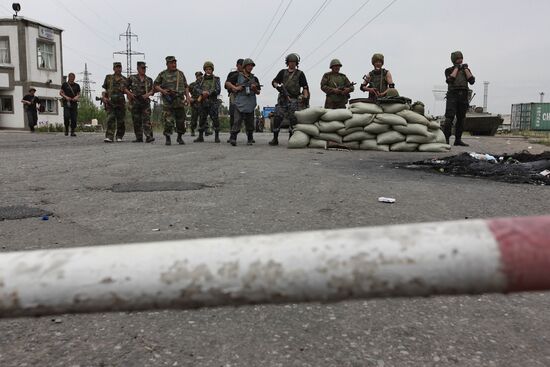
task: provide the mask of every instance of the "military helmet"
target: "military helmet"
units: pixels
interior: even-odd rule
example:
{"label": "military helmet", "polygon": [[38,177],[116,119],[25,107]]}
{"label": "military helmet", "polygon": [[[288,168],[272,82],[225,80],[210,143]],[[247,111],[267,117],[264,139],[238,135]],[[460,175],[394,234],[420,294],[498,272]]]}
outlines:
{"label": "military helmet", "polygon": [[388,97],[399,97],[399,92],[394,88],[388,88],[386,95]]}
{"label": "military helmet", "polygon": [[453,64],[455,64],[457,60],[463,58],[463,55],[461,51],[456,51],[451,53],[451,60]]}
{"label": "military helmet", "polygon": [[205,61],[207,62],[204,62],[203,66],[203,70],[207,70],[205,69],[209,67],[212,68],[212,70],[214,70],[214,66],[213,62],[209,61]]}
{"label": "military helmet", "polygon": [[245,67],[248,65],[252,65],[255,66],[255,64],[251,58],[247,58],[245,59],[244,60],[242,66]]}
{"label": "military helmet", "polygon": [[372,56],[371,61],[371,62],[373,65],[378,61],[382,62],[383,65],[384,63],[384,55],[380,53],[376,53]]}
{"label": "military helmet", "polygon": [[286,64],[288,65],[289,62],[296,62],[298,64],[300,62],[300,58],[298,54],[294,53],[290,53],[292,54],[287,55],[285,59]]}
{"label": "military helmet", "polygon": [[342,66],[342,64],[339,59],[333,59],[332,61],[331,59],[330,65],[329,67],[331,68],[335,66]]}
{"label": "military helmet", "polygon": [[424,103],[420,101],[417,101],[412,105],[411,110],[422,115],[426,114],[425,113],[425,107]]}

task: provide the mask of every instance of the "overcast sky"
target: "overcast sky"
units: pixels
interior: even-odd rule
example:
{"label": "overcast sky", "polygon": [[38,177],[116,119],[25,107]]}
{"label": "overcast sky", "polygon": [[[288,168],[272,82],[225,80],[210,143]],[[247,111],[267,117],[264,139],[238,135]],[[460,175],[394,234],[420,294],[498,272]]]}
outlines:
{"label": "overcast sky", "polygon": [[[125,61],[125,57],[112,52],[125,50],[125,41],[118,39],[129,23],[140,40],[133,40],[133,50],[144,52],[150,76],[154,78],[165,66],[164,56],[175,55],[178,59],[178,65],[188,79],[194,79],[194,71],[201,70],[204,60],[214,61],[216,73],[224,79],[239,57],[252,57],[257,65],[254,72],[265,86],[259,101],[260,106],[273,106],[276,101],[276,92],[269,84],[279,70],[284,67],[284,55],[294,51],[302,57],[300,68],[305,71],[312,94],[312,105],[322,105],[325,98],[318,85],[332,58],[339,58],[343,65],[342,72],[359,84],[363,75],[372,69],[370,58],[374,52],[384,53],[386,60],[385,67],[392,72],[397,88],[402,95],[425,102],[428,111],[442,114],[445,102],[435,102],[432,91],[435,86],[445,86],[443,70],[450,65],[450,52],[461,49],[477,80],[473,104],[483,105],[483,81],[490,81],[488,109],[492,112],[508,114],[512,103],[539,102],[539,93],[545,91],[550,102],[550,73],[548,69],[550,52],[550,0],[505,1],[491,0],[396,0],[363,0],[333,1],[264,0],[156,1],[99,0],[93,1],[43,0],[38,1],[20,1],[22,8],[20,15],[63,28],[63,44],[64,72],[82,72],[87,61],[97,95],[105,74],[111,72],[113,60]],[[11,16],[10,2],[4,1],[0,7],[1,16]],[[364,97],[363,93],[357,90],[351,97]],[[133,64],[143,58],[134,57]],[[340,27],[339,31],[323,42]],[[387,6],[386,10],[373,20]]]}

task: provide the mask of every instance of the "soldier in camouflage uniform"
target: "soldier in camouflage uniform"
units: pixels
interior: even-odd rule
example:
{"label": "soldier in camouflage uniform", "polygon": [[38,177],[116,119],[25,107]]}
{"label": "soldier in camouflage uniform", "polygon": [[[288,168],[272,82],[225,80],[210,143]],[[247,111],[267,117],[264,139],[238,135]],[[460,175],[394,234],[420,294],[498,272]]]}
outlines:
{"label": "soldier in camouflage uniform", "polygon": [[[229,100],[229,111],[230,119],[229,123],[231,128],[234,123],[235,101],[236,94],[232,90],[227,87],[227,81],[237,75],[243,71],[243,66],[244,59],[241,58],[236,61],[236,70],[231,71],[227,76],[225,85],[224,86],[228,92]],[[228,144],[231,140],[227,140]]]}
{"label": "soldier in camouflage uniform", "polygon": [[182,137],[185,132],[185,102],[191,100],[188,85],[184,73],[177,69],[177,59],[173,56],[167,56],[166,61],[167,69],[161,72],[154,81],[155,90],[161,93],[163,109],[162,116],[162,120],[164,127],[163,133],[166,139],[165,145],[171,145],[171,137],[175,124],[177,135],[177,140],[178,144],[185,144]]}
{"label": "soldier in camouflage uniform", "polygon": [[204,134],[208,127],[207,122],[208,115],[211,119],[215,135],[215,143],[220,143],[219,134],[220,127],[219,118],[219,108],[218,97],[221,91],[220,77],[213,75],[214,65],[211,61],[206,61],[203,66],[205,74],[200,83],[197,83],[195,87],[200,95],[198,100],[200,113],[199,135],[193,142],[204,142]]}
{"label": "soldier in camouflage uniform", "polygon": [[384,64],[384,54],[377,53],[372,56],[371,62],[374,67],[375,68],[363,77],[364,81],[361,85],[360,90],[365,92],[369,92],[369,99],[375,102],[377,98],[386,96],[389,89],[395,88],[392,75],[389,70],[382,68]]}
{"label": "soldier in camouflage uniform", "polygon": [[325,108],[334,109],[345,108],[350,96],[349,94],[354,91],[354,87],[345,74],[339,72],[342,65],[338,59],[333,59],[330,63],[331,72],[328,72],[323,75],[320,85],[321,85],[321,90],[326,93]]}
{"label": "soldier in camouflage uniform", "polygon": [[195,86],[202,81],[203,74],[200,70],[195,73],[196,80],[189,84],[189,88],[191,96],[190,106],[191,110],[191,120],[190,124],[191,132],[191,136],[195,136],[195,130],[197,130],[198,125],[198,121],[200,112],[197,100],[200,94]]}
{"label": "soldier in camouflage uniform", "polygon": [[116,141],[121,143],[125,132],[125,115],[126,109],[124,92],[126,88],[127,79],[121,74],[122,70],[122,66],[120,62],[113,62],[113,69],[114,73],[107,75],[102,86],[104,90],[102,94],[102,101],[107,114],[107,123],[106,136],[103,142],[112,143],[115,139],[115,133],[116,135]]}
{"label": "soldier in camouflage uniform", "polygon": [[274,146],[278,145],[278,137],[281,125],[285,116],[289,119],[289,135],[292,137],[293,129],[297,122],[294,112],[301,110],[305,107],[309,98],[309,91],[307,81],[304,72],[298,69],[299,57],[297,54],[289,54],[285,60],[288,69],[282,69],[277,75],[272,82],[272,86],[279,91],[278,99],[275,111],[275,115],[273,127],[273,138],[268,144]]}
{"label": "soldier in camouflage uniform", "polygon": [[125,91],[129,98],[130,103],[130,107],[136,139],[132,142],[143,142],[143,136],[145,133],[146,142],[150,143],[155,140],[153,136],[151,121],[150,119],[151,115],[150,101],[149,97],[154,94],[154,88],[153,81],[150,77],[146,76],[146,63],[141,61],[137,63],[137,68],[138,74],[132,75],[128,78],[128,83],[126,91]]}

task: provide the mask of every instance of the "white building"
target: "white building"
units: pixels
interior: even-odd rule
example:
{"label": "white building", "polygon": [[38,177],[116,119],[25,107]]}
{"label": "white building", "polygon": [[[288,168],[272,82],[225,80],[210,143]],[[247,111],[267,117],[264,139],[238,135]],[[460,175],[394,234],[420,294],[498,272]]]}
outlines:
{"label": "white building", "polygon": [[15,19],[7,18],[0,18],[0,128],[9,129],[23,129],[27,127],[26,116],[21,100],[31,87],[36,88],[36,96],[45,102],[45,112],[39,113],[38,118],[39,125],[44,123],[57,124],[63,124],[62,111],[58,102],[63,76],[62,44],[61,29],[32,20],[21,17]]}

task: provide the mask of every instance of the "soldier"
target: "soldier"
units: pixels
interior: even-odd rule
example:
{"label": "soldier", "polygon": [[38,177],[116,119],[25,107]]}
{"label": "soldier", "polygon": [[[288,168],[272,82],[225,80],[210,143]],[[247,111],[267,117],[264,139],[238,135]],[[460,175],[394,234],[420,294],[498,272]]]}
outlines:
{"label": "soldier", "polygon": [[203,79],[195,87],[200,95],[198,98],[200,114],[199,135],[193,142],[204,142],[204,134],[208,128],[207,121],[208,115],[211,118],[215,136],[215,143],[220,143],[219,134],[220,127],[219,118],[219,110],[218,97],[221,91],[220,77],[213,75],[214,65],[211,61],[206,61],[203,66],[203,69],[205,73]]}
{"label": "soldier", "polygon": [[167,69],[161,72],[154,81],[155,90],[162,94],[162,103],[163,105],[162,120],[164,127],[163,133],[166,139],[165,145],[171,145],[171,136],[176,125],[177,139],[178,144],[185,144],[182,137],[185,132],[185,109],[184,105],[186,100],[190,101],[191,99],[187,82],[184,73],[177,69],[177,59],[173,56],[168,56],[164,59],[166,60]]}
{"label": "soldier", "polygon": [[191,129],[191,136],[195,136],[195,131],[198,127],[199,111],[197,100],[201,93],[197,93],[198,89],[195,88],[197,84],[202,80],[203,74],[200,70],[195,73],[196,80],[189,84],[189,88],[191,96],[190,106],[191,110],[191,121],[190,125]]}
{"label": "soldier", "polygon": [[226,81],[226,88],[235,93],[235,102],[234,123],[231,129],[231,134],[229,142],[232,146],[236,146],[236,140],[243,121],[247,132],[247,145],[251,145],[255,142],[253,138],[254,124],[254,113],[257,102],[256,95],[260,94],[261,86],[257,77],[251,73],[256,64],[249,57],[243,61],[243,71],[233,75]]}
{"label": "soldier", "polygon": [[321,82],[321,90],[326,93],[325,108],[334,109],[345,108],[350,97],[350,93],[354,91],[354,83],[350,82],[346,75],[339,72],[342,65],[338,59],[333,59],[330,63],[331,72],[328,72],[323,75]]}
{"label": "soldier", "polygon": [[76,135],[75,130],[77,125],[77,121],[78,103],[80,96],[81,89],[79,84],[75,82],[75,73],[68,73],[68,81],[63,83],[60,90],[59,95],[63,98],[62,103],[63,107],[64,125],[65,129],[64,130],[65,137],[69,135],[69,127],[70,129],[70,136],[75,137]]}
{"label": "soldier", "polygon": [[363,77],[364,82],[360,85],[360,90],[364,92],[369,92],[369,99],[373,101],[380,97],[386,96],[389,88],[395,88],[392,76],[389,70],[382,68],[384,64],[384,54],[377,53],[372,56],[371,62],[374,67],[375,68]]}
{"label": "soldier", "polygon": [[35,132],[35,127],[38,122],[38,106],[36,105],[42,106],[39,98],[35,96],[36,88],[31,87],[27,95],[25,95],[21,101],[23,103],[26,113],[29,127],[31,132]]}
{"label": "soldier", "polygon": [[[236,70],[230,72],[226,78],[226,82],[224,86],[228,92],[229,100],[229,107],[230,129],[231,129],[234,123],[234,117],[235,105],[234,103],[236,94],[226,87],[227,83],[228,80],[243,71],[243,69],[242,65],[244,60],[242,59],[238,59],[236,63]],[[227,140],[228,144],[231,140]]]}
{"label": "soldier", "polygon": [[277,75],[272,82],[272,86],[277,89],[279,93],[275,111],[275,117],[273,127],[273,138],[268,144],[274,146],[278,145],[278,137],[281,125],[285,116],[289,119],[289,135],[292,137],[293,129],[297,122],[294,112],[298,111],[305,107],[309,98],[309,91],[305,73],[298,69],[298,65],[300,60],[298,55],[293,53],[287,56],[285,60],[288,69],[282,69]]}
{"label": "soldier", "polygon": [[149,97],[154,94],[154,90],[153,81],[150,77],[146,76],[146,69],[147,67],[145,62],[139,61],[137,64],[137,68],[138,74],[129,77],[126,92],[130,100],[131,112],[136,139],[132,142],[143,142],[143,136],[145,133],[146,142],[150,143],[154,141],[153,133],[150,118],[151,114],[150,101]]}
{"label": "soldier", "polygon": [[469,89],[468,84],[472,85],[475,83],[475,79],[467,64],[463,64],[463,54],[459,51],[451,53],[451,59],[453,66],[446,69],[445,72],[446,81],[448,85],[447,99],[446,104],[445,121],[443,125],[443,131],[445,135],[447,144],[449,144],[450,137],[452,133],[452,129],[453,121],[456,115],[455,136],[454,146],[469,146],[461,140],[463,129],[463,125],[466,113],[469,106]]}
{"label": "soldier", "polygon": [[120,62],[114,62],[113,67],[114,73],[107,75],[102,86],[104,90],[102,94],[102,100],[104,107],[107,112],[107,125],[106,136],[104,140],[105,143],[112,143],[115,139],[115,133],[116,135],[116,141],[121,143],[125,132],[125,121],[126,103],[124,94],[126,89],[127,79],[121,74],[122,70],[122,66]]}

